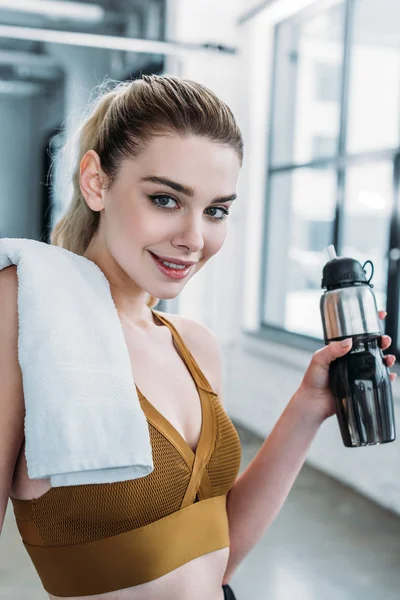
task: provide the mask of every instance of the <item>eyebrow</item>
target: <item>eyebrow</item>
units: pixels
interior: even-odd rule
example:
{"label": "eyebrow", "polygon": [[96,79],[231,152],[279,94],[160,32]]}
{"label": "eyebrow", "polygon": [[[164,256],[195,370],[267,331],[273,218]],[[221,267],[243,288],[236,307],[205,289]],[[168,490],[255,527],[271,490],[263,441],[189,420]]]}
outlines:
{"label": "eyebrow", "polygon": [[[142,182],[148,182],[157,183],[168,186],[174,190],[183,194],[189,197],[194,197],[195,193],[194,189],[190,186],[185,185],[171,180],[167,178],[158,176],[151,175],[149,176],[143,177],[139,180]],[[232,201],[236,199],[238,195],[234,194],[229,196],[215,198],[211,203],[220,203]]]}

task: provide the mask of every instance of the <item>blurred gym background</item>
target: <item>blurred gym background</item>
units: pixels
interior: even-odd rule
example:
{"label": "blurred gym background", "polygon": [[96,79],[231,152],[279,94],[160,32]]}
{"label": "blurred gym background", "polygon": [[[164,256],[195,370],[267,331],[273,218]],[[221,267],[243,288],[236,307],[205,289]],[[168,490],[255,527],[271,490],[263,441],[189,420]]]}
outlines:
{"label": "blurred gym background", "polygon": [[[322,269],[328,258],[324,248],[334,243],[338,255],[375,263],[374,288],[379,308],[388,312],[384,327],[394,341],[388,352],[399,355],[399,298],[400,220],[399,203],[400,151],[400,5],[398,0],[35,0],[0,0],[0,237],[30,238],[47,242],[50,229],[71,197],[67,170],[56,171],[58,154],[67,133],[76,127],[94,89],[105,77],[123,81],[146,73],[173,74],[203,82],[232,107],[244,135],[245,159],[240,179],[239,197],[232,209],[227,240],[219,255],[174,300],[162,301],[157,308],[202,321],[217,334],[223,351],[225,405],[243,440],[242,472],[264,441],[300,383],[313,352],[324,345],[319,309]],[[231,585],[240,600],[397,600],[400,596],[400,485],[397,480],[400,451],[399,443],[360,449],[344,449],[335,417],[322,425],[288,500],[270,529],[235,572]],[[47,597],[20,540],[9,504],[0,543],[0,597],[4,600],[43,600]],[[396,415],[400,424],[400,388],[396,380],[393,385]]]}

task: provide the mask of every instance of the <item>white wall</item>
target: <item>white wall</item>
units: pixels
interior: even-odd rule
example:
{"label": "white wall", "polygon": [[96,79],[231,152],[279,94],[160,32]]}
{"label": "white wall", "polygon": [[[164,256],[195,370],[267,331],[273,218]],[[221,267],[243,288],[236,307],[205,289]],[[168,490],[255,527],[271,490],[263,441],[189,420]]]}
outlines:
{"label": "white wall", "polygon": [[[179,297],[179,312],[207,324],[218,336],[223,351],[224,369],[224,395],[228,413],[232,418],[264,437],[268,435],[299,384],[312,357],[311,353],[249,337],[244,331],[258,331],[258,308],[262,230],[262,214],[265,191],[266,139],[268,128],[273,27],[276,22],[311,4],[314,0],[278,0],[242,24],[238,24],[238,16],[250,10],[249,3],[240,0],[225,2],[173,0],[170,5],[170,38],[185,41],[216,41],[238,47],[239,52],[236,56],[195,54],[170,63],[170,71],[179,71],[179,75],[198,80],[213,89],[233,109],[243,133],[245,145],[245,161],[240,180],[238,204],[229,220],[229,234],[223,249],[185,289]],[[393,443],[377,447],[346,449],[342,443],[335,416],[322,426],[308,454],[308,463],[334,476],[385,506],[400,513],[400,486],[397,475],[397,466],[400,461],[400,444]],[[400,383],[394,382],[397,421],[400,428]]]}

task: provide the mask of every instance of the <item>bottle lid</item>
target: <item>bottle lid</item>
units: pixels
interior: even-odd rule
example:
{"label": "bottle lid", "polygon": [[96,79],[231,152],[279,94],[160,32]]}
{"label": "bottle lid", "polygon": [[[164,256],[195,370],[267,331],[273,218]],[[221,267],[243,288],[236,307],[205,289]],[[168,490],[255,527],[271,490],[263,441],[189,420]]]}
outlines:
{"label": "bottle lid", "polygon": [[[332,286],[337,286],[360,283],[370,284],[374,271],[372,261],[366,261],[363,266],[358,260],[348,257],[336,257],[333,246],[329,246],[329,257],[335,256],[335,258],[331,258],[325,265],[323,269],[323,275],[321,285],[322,288],[328,288]],[[364,268],[367,263],[370,263],[372,268],[372,274],[368,280]]]}

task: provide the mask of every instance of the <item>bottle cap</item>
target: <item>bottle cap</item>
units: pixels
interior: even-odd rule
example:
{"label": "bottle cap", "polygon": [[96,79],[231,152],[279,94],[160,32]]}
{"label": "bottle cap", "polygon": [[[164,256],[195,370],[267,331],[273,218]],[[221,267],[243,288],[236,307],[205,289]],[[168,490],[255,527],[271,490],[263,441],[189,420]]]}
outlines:
{"label": "bottle cap", "polygon": [[[371,261],[367,261],[363,266],[358,260],[347,257],[337,257],[334,247],[331,245],[327,250],[331,259],[325,265],[323,269],[323,275],[321,285],[322,288],[328,288],[332,286],[336,286],[347,285],[357,283],[362,283],[369,284],[372,278],[373,272],[373,266]],[[370,278],[368,281],[364,267],[369,262],[372,267],[372,273]]]}

